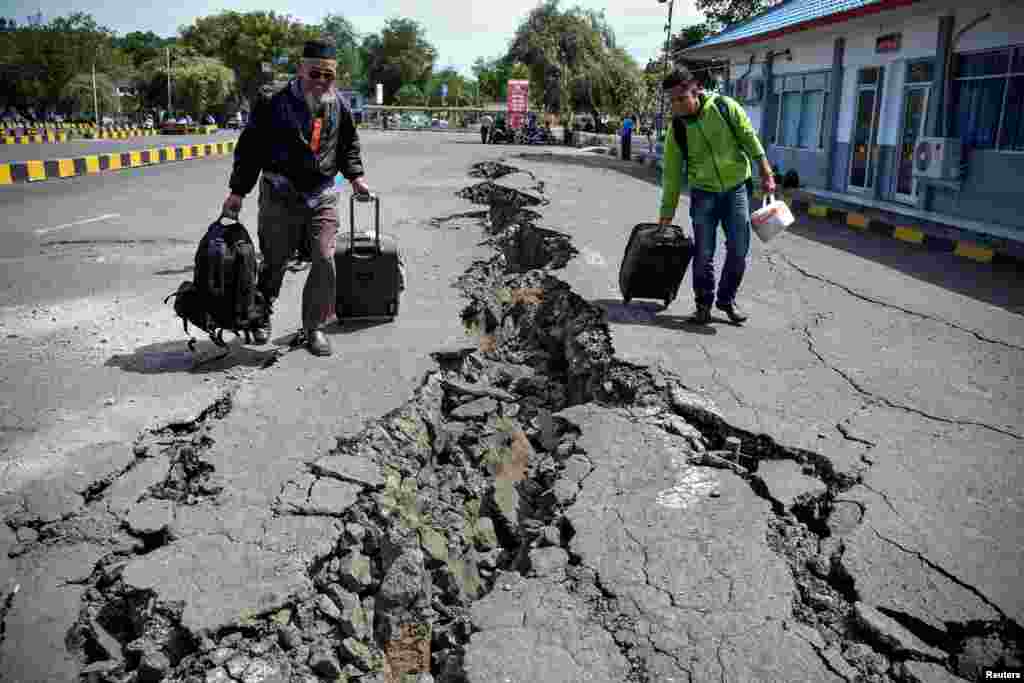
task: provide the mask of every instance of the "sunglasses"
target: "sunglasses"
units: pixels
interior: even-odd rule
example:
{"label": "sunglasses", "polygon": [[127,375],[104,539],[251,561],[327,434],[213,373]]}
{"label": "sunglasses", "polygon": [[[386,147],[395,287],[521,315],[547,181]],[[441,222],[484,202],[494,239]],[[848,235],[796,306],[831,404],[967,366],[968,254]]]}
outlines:
{"label": "sunglasses", "polygon": [[318,69],[312,69],[307,73],[312,80],[321,80],[329,83],[335,79],[335,75],[333,72],[317,70]]}

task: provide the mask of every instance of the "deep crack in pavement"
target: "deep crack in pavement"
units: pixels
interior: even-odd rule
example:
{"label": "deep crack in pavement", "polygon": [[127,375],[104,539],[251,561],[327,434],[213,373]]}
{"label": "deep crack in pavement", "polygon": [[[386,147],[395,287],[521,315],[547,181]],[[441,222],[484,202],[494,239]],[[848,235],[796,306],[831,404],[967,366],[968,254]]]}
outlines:
{"label": "deep crack in pavement", "polygon": [[[649,681],[699,677],[679,644],[656,632],[632,595],[622,595],[573,550],[574,525],[566,515],[601,467],[580,444],[580,428],[562,412],[574,407],[625,415],[638,427],[663,436],[690,462],[718,463],[728,436],[740,437],[746,448],[729,474],[770,504],[766,544],[783,558],[796,586],[792,608],[794,623],[830,672],[854,671],[866,681],[904,680],[900,656],[851,622],[857,590],[843,568],[843,542],[829,532],[829,520],[858,478],[837,472],[826,455],[782,446],[769,437],[729,426],[707,398],[690,391],[679,377],[617,360],[604,313],[552,274],[576,254],[568,235],[536,225],[542,216],[526,208],[548,205],[543,183],[530,173],[533,193],[492,182],[519,169],[487,161],[470,172],[488,179],[457,194],[489,209],[483,220],[498,255],[471,265],[455,283],[468,301],[461,319],[479,338],[479,348],[434,354],[436,367],[425,375],[408,401],[306,463],[283,488],[261,530],[302,519],[326,536],[305,553],[275,550],[262,538],[251,542],[220,531],[180,539],[168,532],[169,522],[189,506],[216,503],[225,485],[203,454],[218,446],[201,423],[230,419],[230,395],[210,406],[198,419],[150,434],[150,446],[167,446],[159,455],[145,451],[108,484],[92,487],[84,516],[112,534],[111,549],[94,564],[78,621],[68,634],[67,645],[81,657],[83,681],[123,681],[396,680],[401,673],[429,673],[444,683],[491,681],[512,671],[531,672],[537,681],[557,672],[568,680]],[[793,461],[825,486],[787,511],[758,474],[763,463]],[[235,566],[261,570],[233,579],[242,589],[223,597],[227,604],[205,605],[172,580],[234,571]],[[644,582],[677,609],[676,596],[650,574],[651,549],[633,536],[619,510],[613,510],[642,555]],[[1012,623],[964,628],[962,638],[998,629],[1010,658],[1022,642]],[[714,654],[720,679],[728,680],[724,650],[731,639],[754,634],[764,622],[747,629],[718,635]],[[534,656],[497,657],[503,642],[522,642]],[[727,605],[733,605],[738,582],[730,573]],[[567,609],[549,624],[542,609]],[[502,621],[505,609],[520,610],[511,624]],[[128,490],[117,489],[120,479],[134,479]]]}

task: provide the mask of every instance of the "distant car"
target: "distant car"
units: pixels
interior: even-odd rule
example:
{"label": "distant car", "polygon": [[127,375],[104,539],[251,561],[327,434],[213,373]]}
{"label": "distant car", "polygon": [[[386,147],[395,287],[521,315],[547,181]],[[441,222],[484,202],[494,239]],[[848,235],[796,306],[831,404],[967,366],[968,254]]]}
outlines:
{"label": "distant car", "polygon": [[175,120],[171,118],[161,125],[160,129],[162,134],[183,134],[187,132],[187,125],[184,119]]}
{"label": "distant car", "polygon": [[106,126],[110,126],[114,125],[114,119],[109,116],[103,116],[101,119],[101,125]]}

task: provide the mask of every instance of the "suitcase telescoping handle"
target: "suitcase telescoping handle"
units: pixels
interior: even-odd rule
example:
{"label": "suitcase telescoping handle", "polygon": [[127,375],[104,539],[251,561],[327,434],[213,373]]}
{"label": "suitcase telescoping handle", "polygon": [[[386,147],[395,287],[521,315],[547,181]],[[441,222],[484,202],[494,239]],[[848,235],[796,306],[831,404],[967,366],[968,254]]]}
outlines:
{"label": "suitcase telescoping handle", "polygon": [[374,193],[354,193],[350,196],[350,230],[351,248],[355,248],[355,203],[357,199],[361,202],[373,202],[375,218],[374,217],[376,250],[378,254],[381,252],[380,209],[380,200],[378,195]]}

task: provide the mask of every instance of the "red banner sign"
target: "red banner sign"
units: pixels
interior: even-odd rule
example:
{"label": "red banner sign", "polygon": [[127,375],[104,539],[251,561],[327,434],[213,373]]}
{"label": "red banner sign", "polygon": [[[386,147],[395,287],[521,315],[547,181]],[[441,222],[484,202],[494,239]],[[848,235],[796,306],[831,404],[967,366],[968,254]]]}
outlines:
{"label": "red banner sign", "polygon": [[507,106],[508,126],[513,129],[520,128],[523,124],[528,108],[529,80],[509,80],[507,83]]}

